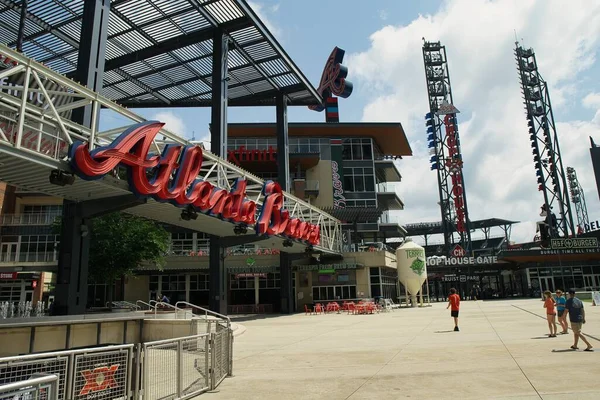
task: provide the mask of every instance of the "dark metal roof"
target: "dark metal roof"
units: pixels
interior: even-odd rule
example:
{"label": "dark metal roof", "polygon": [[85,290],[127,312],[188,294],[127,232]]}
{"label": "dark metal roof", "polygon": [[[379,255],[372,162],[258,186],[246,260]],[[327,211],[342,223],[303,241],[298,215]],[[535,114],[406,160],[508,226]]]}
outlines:
{"label": "dark metal roof", "polygon": [[350,207],[343,208],[323,207],[322,210],[326,212],[343,222],[368,222],[377,221],[381,216],[384,210],[385,209],[380,208]]}
{"label": "dark metal roof", "polygon": [[[414,236],[438,234],[442,234],[443,232],[441,222],[426,222],[422,223],[406,224],[404,226],[408,232],[406,236]],[[501,226],[517,224],[520,221],[513,221],[495,218],[471,221],[470,222],[470,229],[480,229]]]}
{"label": "dark metal roof", "polygon": [[[103,95],[127,107],[197,107],[210,105],[212,92],[212,40],[215,29],[223,29],[231,40],[228,62],[229,80],[228,100],[232,106],[274,105],[276,93],[283,93],[288,97],[290,105],[313,105],[322,101],[315,89],[244,0],[111,0],[111,14],[109,20]],[[47,65],[57,72],[69,75],[76,70],[84,0],[29,0],[23,50],[26,55]],[[0,42],[15,48],[20,17],[20,0],[0,0]]]}

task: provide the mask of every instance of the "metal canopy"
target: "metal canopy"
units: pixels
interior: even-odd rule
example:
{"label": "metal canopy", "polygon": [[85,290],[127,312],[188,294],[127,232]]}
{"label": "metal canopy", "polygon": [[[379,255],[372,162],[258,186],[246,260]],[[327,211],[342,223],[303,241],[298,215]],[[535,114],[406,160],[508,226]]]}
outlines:
{"label": "metal canopy", "polygon": [[[406,236],[416,236],[438,234],[442,234],[443,232],[441,222],[426,222],[422,223],[406,224],[404,226],[408,232]],[[512,221],[494,218],[480,220],[470,221],[470,226],[472,230],[511,225],[518,223],[520,221]]]}
{"label": "metal canopy", "polygon": [[[322,101],[315,89],[244,0],[112,0],[108,31],[103,95],[127,107],[199,107],[211,105],[212,91],[212,41],[214,34],[221,31],[230,38],[228,60],[229,106],[275,105],[275,96],[280,92],[286,96],[290,105],[313,105]],[[23,45],[24,54],[63,74],[73,76],[77,63],[84,1],[78,0],[61,1],[39,0],[28,0]],[[0,42],[15,48],[21,9],[21,0],[0,0]]]}

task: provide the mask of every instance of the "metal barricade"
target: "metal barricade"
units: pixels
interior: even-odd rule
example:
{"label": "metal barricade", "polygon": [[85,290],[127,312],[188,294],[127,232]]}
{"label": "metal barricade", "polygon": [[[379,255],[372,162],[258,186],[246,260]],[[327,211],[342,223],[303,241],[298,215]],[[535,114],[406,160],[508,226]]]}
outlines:
{"label": "metal barricade", "polygon": [[0,386],[0,400],[59,400],[58,391],[58,376],[54,375],[35,375],[31,378],[24,381],[15,382]]}
{"label": "metal barricade", "polygon": [[181,399],[196,396],[210,389],[211,385],[209,358],[210,335],[204,334],[186,337],[143,343],[141,357],[142,377],[141,392],[143,399]]}
{"label": "metal barricade", "polygon": [[92,397],[107,399],[131,399],[131,381],[133,350],[133,345],[119,345],[85,349],[43,353],[12,357],[0,358],[0,385],[22,382],[37,374],[49,374],[57,376],[58,396],[60,400],[72,400],[87,399]]}

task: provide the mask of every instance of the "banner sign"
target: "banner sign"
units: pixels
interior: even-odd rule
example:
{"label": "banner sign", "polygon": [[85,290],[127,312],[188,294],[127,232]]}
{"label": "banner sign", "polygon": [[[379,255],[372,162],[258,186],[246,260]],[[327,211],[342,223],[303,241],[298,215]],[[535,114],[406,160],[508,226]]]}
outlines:
{"label": "banner sign", "polygon": [[246,199],[247,180],[240,178],[236,180],[230,191],[216,187],[211,183],[198,178],[203,162],[203,151],[200,146],[171,144],[165,145],[161,155],[149,155],[154,138],[165,124],[157,121],[148,121],[132,126],[126,130],[108,146],[99,147],[90,152],[86,142],[76,142],[71,145],[69,152],[71,166],[76,174],[83,179],[90,180],[100,179],[119,166],[127,167],[130,190],[140,197],[150,197],[160,202],[168,202],[180,208],[190,207],[196,211],[234,223],[254,225],[257,235],[279,235],[316,245],[320,243],[320,226],[302,220],[289,217],[289,211],[284,209],[284,196],[280,185],[272,181],[265,182],[262,192],[264,198],[262,207],[259,208],[255,201]]}
{"label": "banner sign", "polygon": [[0,279],[12,280],[17,279],[18,275],[18,273],[16,272],[4,272],[0,273]]}
{"label": "banner sign", "polygon": [[595,290],[592,294],[593,305],[598,306],[600,306],[600,292],[596,291]]}
{"label": "banner sign", "polygon": [[[600,248],[576,248],[574,249],[545,249],[539,250],[539,255],[559,255],[580,254],[596,254],[600,253]],[[525,252],[536,252],[536,250],[525,250]]]}
{"label": "banner sign", "polygon": [[264,274],[277,272],[278,267],[272,266],[231,266],[227,268],[228,273],[239,275],[238,274],[248,273],[253,274]]}
{"label": "banner sign", "polygon": [[256,277],[263,278],[267,278],[267,274],[265,273],[238,273],[240,274],[235,274],[235,278],[236,280],[242,278],[252,278]]}
{"label": "banner sign", "polygon": [[299,265],[292,267],[296,271],[313,271],[326,270],[324,269],[331,270],[343,270],[356,269],[360,266],[357,264],[320,264],[316,265]]}
{"label": "banner sign", "polygon": [[473,265],[490,264],[494,264],[498,262],[498,256],[480,256],[478,257],[453,257],[445,258],[431,257],[427,258],[427,266],[438,266],[461,265]]}
{"label": "banner sign", "polygon": [[331,145],[331,159],[332,171],[333,193],[333,204],[334,208],[346,208],[346,199],[344,195],[343,183],[344,179],[343,168],[343,147],[341,139],[331,139],[330,143]]}
{"label": "banner sign", "polygon": [[227,150],[227,160],[235,165],[240,166],[241,162],[255,161],[264,162],[276,162],[277,160],[276,156],[278,151],[271,146],[269,146],[268,149],[262,150],[255,149],[251,150],[245,148],[245,146],[241,146],[237,149],[231,150]]}
{"label": "banner sign", "polygon": [[452,274],[454,275],[445,275],[440,278],[444,282],[463,282],[463,283],[468,281],[473,282],[479,282],[480,279],[479,276],[473,275],[456,275]]}
{"label": "banner sign", "polygon": [[559,239],[551,239],[551,249],[577,249],[598,248],[598,238],[561,238]]}

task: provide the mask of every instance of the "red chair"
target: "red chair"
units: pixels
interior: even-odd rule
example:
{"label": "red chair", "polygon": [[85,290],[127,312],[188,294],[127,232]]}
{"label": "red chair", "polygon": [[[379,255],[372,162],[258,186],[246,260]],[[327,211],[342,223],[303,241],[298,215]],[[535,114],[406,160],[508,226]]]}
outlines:
{"label": "red chair", "polygon": [[304,307],[305,311],[305,315],[312,315],[313,311],[313,309],[308,307],[305,303]]}

